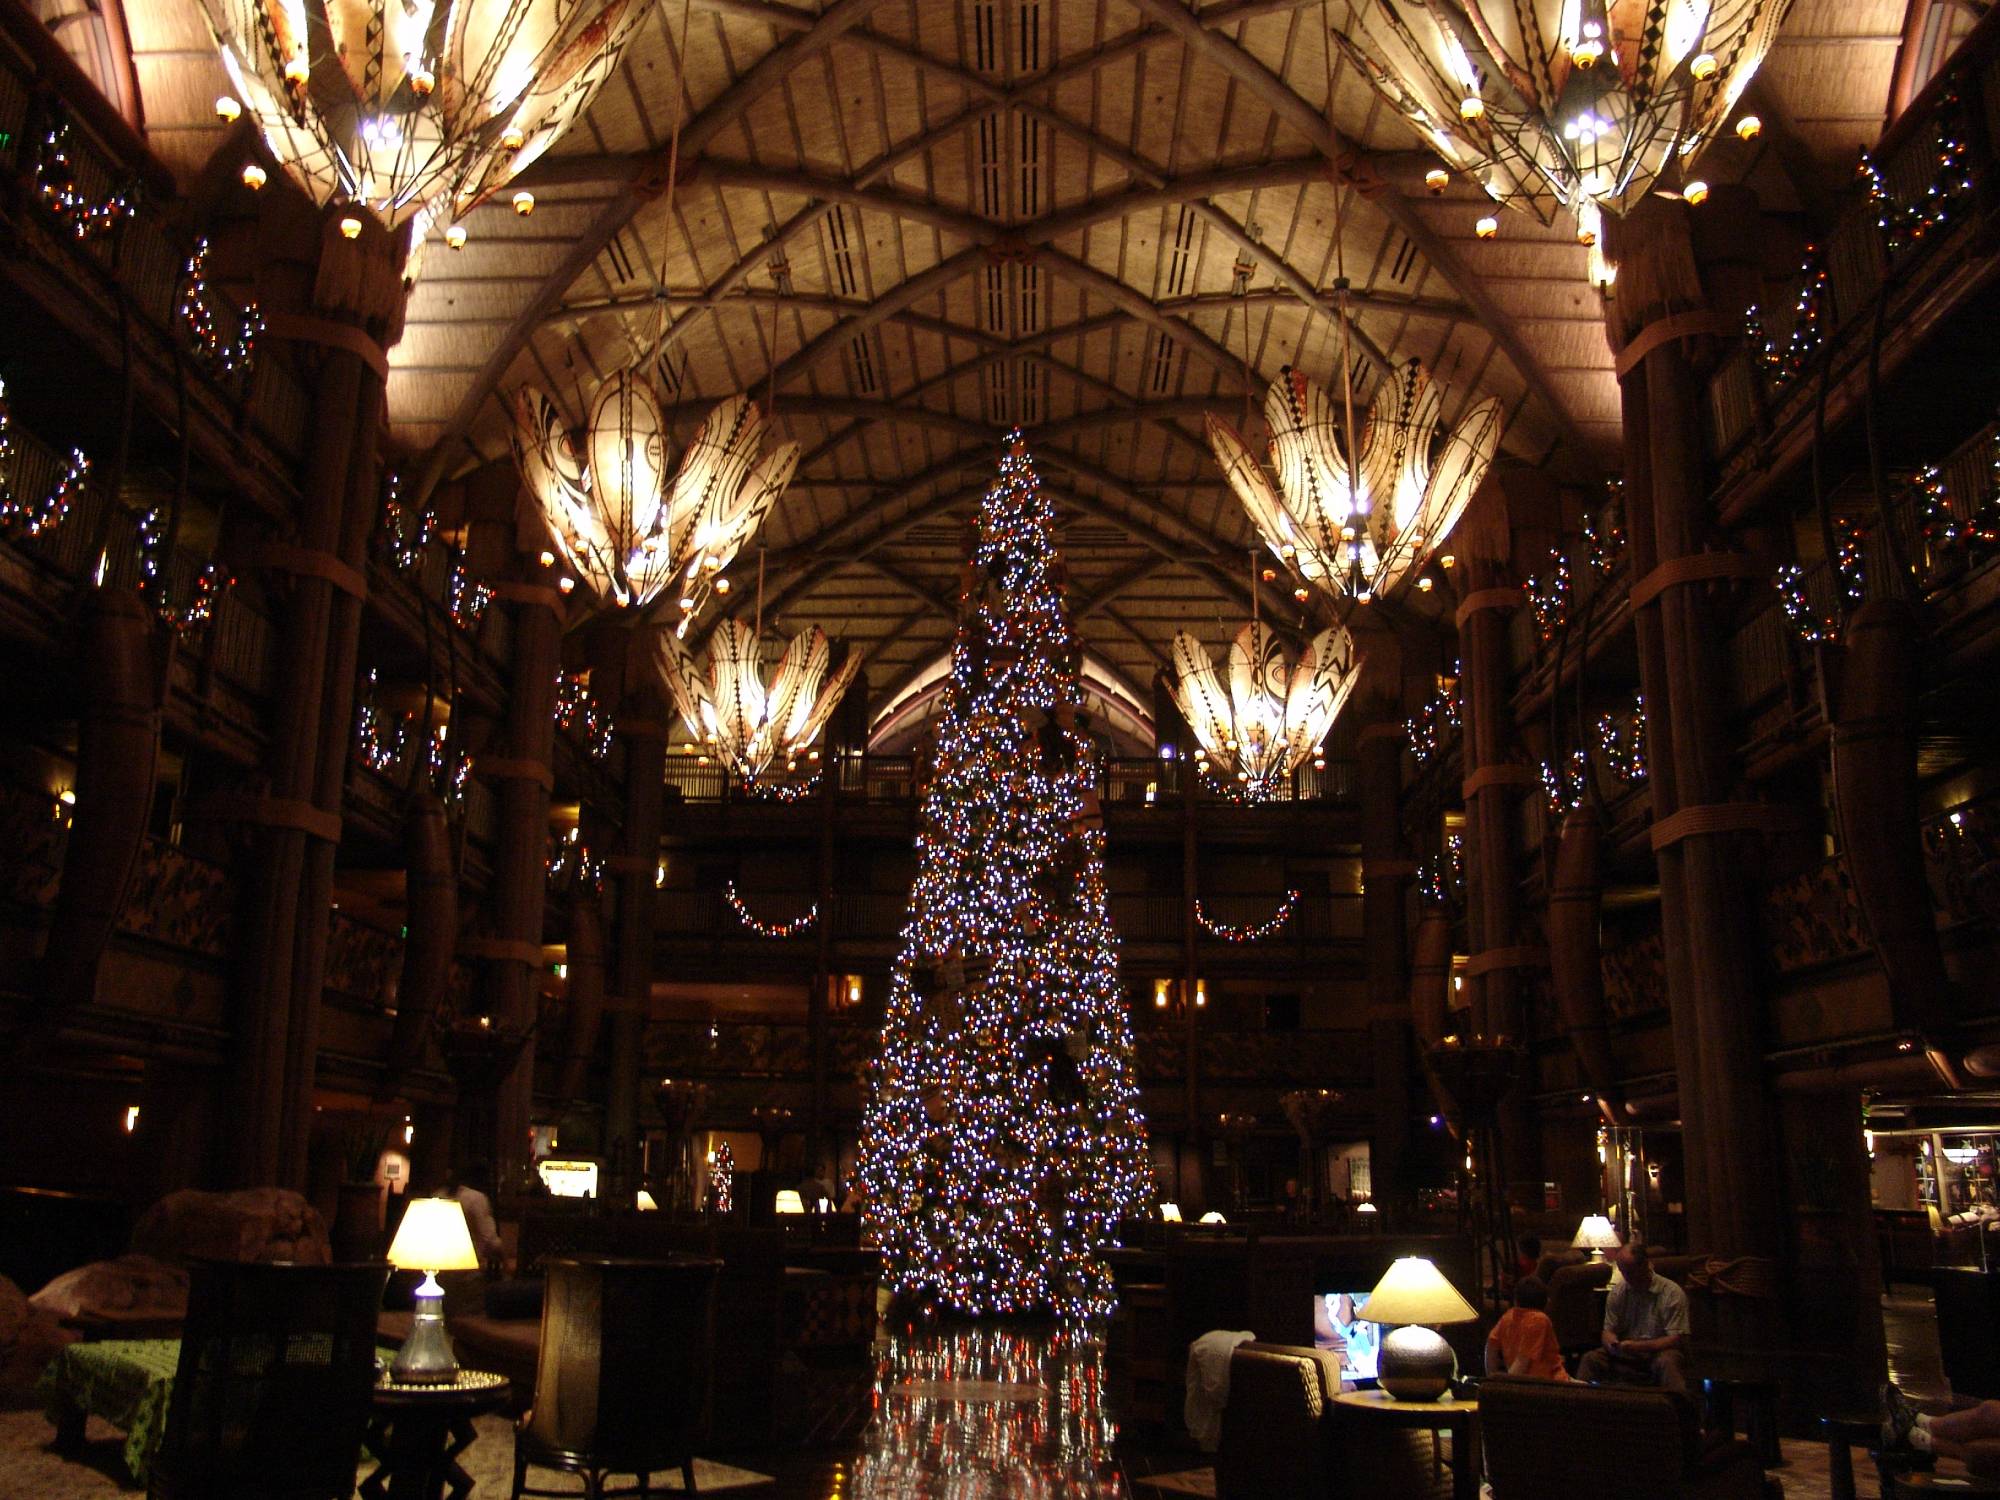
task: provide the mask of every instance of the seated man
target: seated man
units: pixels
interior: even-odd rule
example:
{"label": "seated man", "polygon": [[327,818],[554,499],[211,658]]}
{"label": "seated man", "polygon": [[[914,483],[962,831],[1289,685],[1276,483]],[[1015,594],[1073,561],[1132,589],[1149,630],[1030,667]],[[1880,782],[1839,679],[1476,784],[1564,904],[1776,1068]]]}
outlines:
{"label": "seated man", "polygon": [[1689,1327],[1686,1294],[1677,1284],[1653,1272],[1645,1244],[1635,1241],[1619,1253],[1607,1300],[1601,1348],[1586,1352],[1578,1366],[1577,1379],[1591,1383],[1653,1386],[1687,1396],[1684,1353]]}
{"label": "seated man", "polygon": [[1515,1305],[1502,1315],[1489,1335],[1485,1351],[1485,1371],[1491,1375],[1504,1374],[1564,1382],[1570,1378],[1561,1358],[1554,1327],[1546,1312],[1547,1288],[1539,1279],[1524,1276],[1515,1287]]}

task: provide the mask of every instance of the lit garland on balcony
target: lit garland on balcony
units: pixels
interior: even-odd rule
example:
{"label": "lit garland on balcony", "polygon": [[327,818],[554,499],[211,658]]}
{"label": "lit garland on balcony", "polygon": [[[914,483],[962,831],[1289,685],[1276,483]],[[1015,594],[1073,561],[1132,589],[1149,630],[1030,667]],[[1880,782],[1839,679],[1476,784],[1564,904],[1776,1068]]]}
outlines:
{"label": "lit garland on balcony", "polygon": [[590,689],[588,672],[566,672],[558,670],[556,690],[556,722],[565,731],[581,730],[586,748],[594,759],[603,760],[609,756],[613,742],[614,729],[613,716],[601,706]]}
{"label": "lit garland on balcony", "polygon": [[200,238],[184,269],[177,310],[177,314],[198,361],[214,376],[225,377],[248,372],[254,363],[257,342],[264,330],[263,318],[254,300],[242,309],[234,336],[224,332],[222,319],[207,283],[208,238]]}
{"label": "lit garland on balcony", "polygon": [[812,796],[820,787],[824,773],[822,768],[816,768],[806,780],[791,782],[769,781],[751,775],[743,776],[740,783],[743,791],[753,799],[771,801],[788,805],[800,802]]}
{"label": "lit garland on balcony", "polygon": [[1962,105],[1956,90],[1945,93],[1933,122],[1936,132],[1937,169],[1914,202],[1898,204],[1878,161],[1864,149],[1858,168],[1887,251],[1891,256],[1958,218],[1961,205],[1971,198],[1974,186],[1969,166],[1967,145],[1957,127]]}
{"label": "lit garland on balcony", "polygon": [[1800,375],[1824,341],[1827,303],[1831,283],[1823,251],[1817,245],[1808,245],[1800,269],[1800,290],[1795,301],[1791,329],[1781,349],[1771,337],[1764,323],[1761,309],[1754,303],[1745,313],[1745,331],[1774,391]]}
{"label": "lit garland on balcony", "polygon": [[381,540],[391,564],[400,573],[408,575],[421,571],[426,550],[434,538],[436,527],[436,513],[428,508],[412,514],[400,498],[400,473],[392,470],[387,479],[382,510]]}
{"label": "lit garland on balcony", "polygon": [[1548,646],[1569,621],[1571,566],[1567,555],[1558,549],[1550,549],[1548,570],[1530,576],[1522,585],[1540,642]]}
{"label": "lit garland on balcony", "polygon": [[1276,934],[1288,924],[1301,894],[1297,888],[1289,889],[1271,916],[1258,923],[1235,925],[1212,919],[1206,914],[1200,897],[1194,898],[1195,914],[1198,925],[1210,935],[1233,944],[1251,943]]}
{"label": "lit garland on balcony", "polygon": [[35,502],[23,502],[14,490],[16,450],[11,431],[11,410],[6,397],[4,381],[0,381],[0,535],[10,540],[33,538],[56,529],[67,518],[73,497],[89,473],[90,461],[81,449],[73,449],[65,472],[48,494]]}
{"label": "lit garland on balcony", "polygon": [[1621,784],[1632,785],[1647,778],[1646,743],[1647,724],[1643,694],[1635,694],[1631,709],[1623,714],[1603,713],[1598,718],[1596,728],[1599,749],[1608,773]]}
{"label": "lit garland on balcony", "polygon": [[1578,749],[1571,752],[1563,769],[1559,770],[1547,760],[1539,761],[1539,776],[1547,806],[1553,814],[1573,809],[1580,804],[1587,789],[1589,762],[1585,750]]}
{"label": "lit garland on balcony", "polygon": [[778,939],[790,938],[811,930],[818,918],[818,903],[813,903],[806,913],[787,922],[772,923],[759,920],[738,894],[732,881],[725,881],[724,892],[725,898],[743,926],[765,938]]}
{"label": "lit garland on balcony", "polygon": [[439,724],[432,733],[431,741],[426,751],[426,766],[432,781],[439,789],[440,796],[451,806],[463,805],[471,771],[471,760],[461,753],[454,753],[450,743],[449,722]]}
{"label": "lit garland on balcony", "polygon": [[573,827],[566,836],[551,837],[550,850],[545,860],[546,874],[552,882],[567,883],[574,887],[601,892],[607,871],[607,862],[604,857],[593,852],[589,845],[581,841],[579,830]]}
{"label": "lit garland on balcony", "polygon": [[452,561],[446,584],[446,607],[454,623],[462,630],[469,632],[477,627],[493,597],[492,590],[485,584],[471,578],[461,552]]}
{"label": "lit garland on balcony", "polygon": [[219,563],[210,560],[195,576],[192,597],[183,605],[176,606],[167,596],[167,554],[169,516],[157,505],[142,513],[138,519],[136,541],[139,569],[139,592],[171,630],[184,637],[198,634],[211,618],[220,595],[235,581]]}
{"label": "lit garland on balcony", "polygon": [[1443,846],[1438,854],[1424,858],[1419,864],[1418,885],[1422,899],[1433,905],[1449,908],[1456,907],[1462,898],[1465,883],[1463,835],[1455,832],[1446,835]]}
{"label": "lit garland on balcony", "polygon": [[402,762],[408,747],[409,718],[403,715],[389,716],[392,726],[386,733],[378,699],[378,673],[371,667],[367,672],[366,688],[358,697],[356,735],[356,746],[364,764],[378,773],[387,773]]}
{"label": "lit garland on balcony", "polygon": [[1601,579],[1609,577],[1616,567],[1625,547],[1625,537],[1619,518],[1622,508],[1622,483],[1615,478],[1607,482],[1609,497],[1603,508],[1596,516],[1586,513],[1583,518],[1582,529],[1585,563],[1593,575]]}
{"label": "lit garland on balcony", "polygon": [[1456,734],[1460,727],[1460,712],[1457,690],[1458,666],[1455,662],[1450,676],[1440,678],[1437,690],[1430,699],[1405,721],[1405,733],[1413,756],[1421,766],[1442,753],[1449,737]]}
{"label": "lit garland on balcony", "polygon": [[[1795,562],[1780,565],[1773,580],[1783,610],[1804,643],[1811,644],[1837,641],[1840,634],[1840,618],[1823,615],[1812,603],[1806,589],[1806,570]],[[1837,533],[1833,574],[1842,595],[1842,614],[1857,607],[1866,599],[1864,536],[1858,524],[1848,517],[1836,521]]]}
{"label": "lit garland on balcony", "polygon": [[87,240],[111,233],[131,214],[138,196],[135,187],[114,188],[106,198],[94,200],[86,196],[77,182],[74,164],[69,154],[70,121],[66,115],[57,117],[45,132],[35,169],[36,192],[43,206],[70,228],[78,240]]}

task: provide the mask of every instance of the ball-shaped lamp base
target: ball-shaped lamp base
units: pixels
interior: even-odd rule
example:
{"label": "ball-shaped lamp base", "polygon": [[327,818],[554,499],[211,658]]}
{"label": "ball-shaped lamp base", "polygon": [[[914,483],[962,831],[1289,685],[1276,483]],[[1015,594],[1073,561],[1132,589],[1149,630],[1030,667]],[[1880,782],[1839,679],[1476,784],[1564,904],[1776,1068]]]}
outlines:
{"label": "ball-shaped lamp base", "polygon": [[1379,1348],[1377,1375],[1379,1386],[1396,1399],[1412,1401],[1437,1401],[1449,1387],[1457,1371],[1455,1353],[1437,1330],[1421,1325],[1406,1325],[1389,1330],[1382,1338]]}

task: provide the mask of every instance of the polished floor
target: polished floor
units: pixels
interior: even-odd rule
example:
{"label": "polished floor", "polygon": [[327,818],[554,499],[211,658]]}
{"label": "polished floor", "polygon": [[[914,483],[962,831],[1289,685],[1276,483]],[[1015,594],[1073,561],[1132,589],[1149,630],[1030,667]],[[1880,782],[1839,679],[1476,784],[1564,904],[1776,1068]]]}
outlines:
{"label": "polished floor", "polygon": [[[823,1372],[809,1377],[817,1399],[807,1405],[818,1440],[780,1455],[737,1455],[703,1466],[701,1491],[771,1500],[1162,1500],[1214,1494],[1212,1471],[1192,1449],[1120,1434],[1105,1403],[1103,1348],[1090,1339],[996,1326],[908,1330],[879,1345],[873,1369],[842,1380]],[[64,1460],[48,1449],[50,1427],[37,1411],[0,1412],[0,1500],[72,1500],[137,1492],[123,1468],[118,1433],[93,1421],[82,1460]],[[1884,1304],[1892,1375],[1919,1401],[1940,1407],[1950,1400],[1937,1359],[1935,1316],[1927,1291],[1900,1285]],[[465,1461],[479,1496],[505,1496],[511,1476],[511,1438],[503,1419],[488,1417]],[[1787,1440],[1780,1477],[1788,1500],[1827,1500],[1828,1452],[1818,1444]],[[1864,1454],[1855,1453],[1860,1500],[1878,1494]],[[672,1494],[679,1481],[664,1475],[658,1488]]]}

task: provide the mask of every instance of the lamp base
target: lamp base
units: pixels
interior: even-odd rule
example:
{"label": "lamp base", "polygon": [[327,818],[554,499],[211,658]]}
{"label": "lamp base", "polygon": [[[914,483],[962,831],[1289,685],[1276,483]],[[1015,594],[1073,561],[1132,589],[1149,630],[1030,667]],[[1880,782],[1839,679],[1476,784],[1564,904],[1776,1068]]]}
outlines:
{"label": "lamp base", "polygon": [[1396,1399],[1410,1401],[1437,1401],[1449,1387],[1457,1372],[1455,1353],[1437,1330],[1421,1325],[1406,1325],[1392,1329],[1383,1335],[1379,1347],[1377,1371],[1378,1385]]}
{"label": "lamp base", "polygon": [[414,1304],[413,1328],[390,1366],[390,1379],[401,1384],[449,1384],[457,1378],[459,1366],[446,1331],[442,1308],[443,1296],[434,1276],[427,1276],[418,1289]]}

